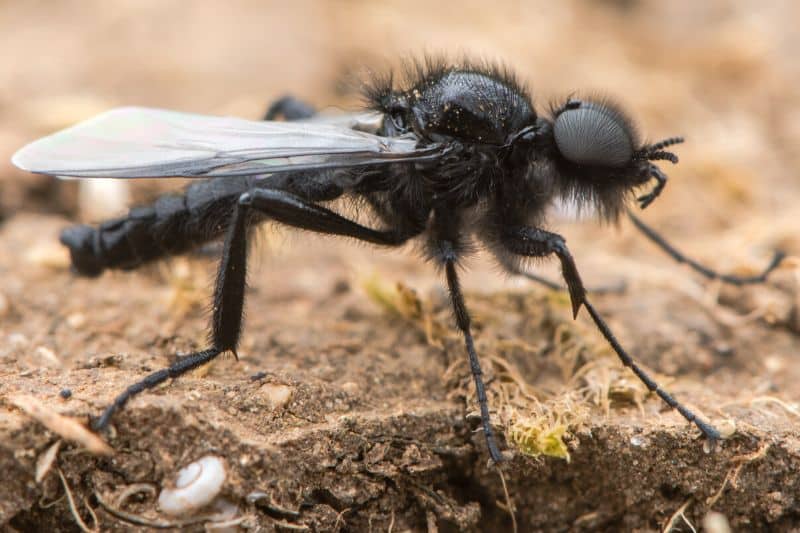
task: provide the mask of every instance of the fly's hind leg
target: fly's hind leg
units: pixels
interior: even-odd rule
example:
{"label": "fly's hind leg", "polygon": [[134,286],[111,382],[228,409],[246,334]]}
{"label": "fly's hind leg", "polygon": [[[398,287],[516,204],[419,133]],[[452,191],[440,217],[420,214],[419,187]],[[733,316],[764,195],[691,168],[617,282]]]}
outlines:
{"label": "fly's hind leg", "polygon": [[245,296],[248,235],[255,214],[264,215],[270,219],[293,227],[326,234],[346,236],[379,245],[398,246],[413,236],[393,229],[377,230],[366,227],[343,217],[332,211],[283,190],[254,188],[241,195],[234,210],[226,238],[215,284],[209,349],[190,354],[168,368],[156,372],[129,387],[92,424],[99,431],[107,426],[115,412],[123,407],[132,397],[169,379],[177,377],[212,360],[223,352],[229,351],[235,354],[241,332]]}
{"label": "fly's hind leg", "polygon": [[92,424],[94,429],[101,430],[107,427],[115,412],[122,408],[134,396],[158,385],[169,379],[173,379],[209,362],[225,351],[232,351],[235,355],[241,329],[245,290],[248,223],[246,210],[237,206],[234,210],[225,240],[222,257],[218,270],[215,287],[210,340],[212,345],[207,349],[190,354],[169,367],[150,374],[142,380],[132,385],[119,395]]}

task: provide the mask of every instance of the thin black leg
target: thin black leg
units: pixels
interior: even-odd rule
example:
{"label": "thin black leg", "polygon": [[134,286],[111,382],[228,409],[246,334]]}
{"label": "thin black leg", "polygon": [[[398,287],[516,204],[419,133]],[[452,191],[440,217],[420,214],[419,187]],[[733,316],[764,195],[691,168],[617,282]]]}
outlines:
{"label": "thin black leg", "polygon": [[664,390],[642,369],[634,361],[617,340],[608,326],[587,298],[574,261],[563,238],[559,235],[535,228],[522,227],[507,232],[503,241],[508,250],[513,253],[526,256],[543,256],[554,254],[561,260],[563,274],[571,295],[573,311],[576,316],[581,305],[585,306],[595,324],[614,350],[624,365],[630,368],[634,373],[647,387],[650,391],[655,393],[672,408],[676,409],[686,420],[696,425],[706,437],[712,446],[720,437],[718,430],[698,417]]}
{"label": "thin black leg", "polygon": [[707,438],[711,446],[720,438],[720,433],[716,428],[702,420],[690,410],[677,401],[673,396],[663,389],[642,369],[635,362],[619,343],[611,330],[589,301],[584,301],[584,305],[598,328],[617,354],[625,366],[629,367],[638,378],[647,386],[648,390],[655,393],[672,408],[677,410],[687,421],[694,423]]}
{"label": "thin black leg", "polygon": [[[624,280],[620,280],[615,285],[591,286],[586,288],[587,293],[599,295],[606,294],[622,294],[626,292],[628,283]],[[568,291],[567,287],[547,278],[526,271],[518,270],[514,273],[551,289],[559,291]]]}
{"label": "thin black leg", "polygon": [[536,228],[520,227],[506,230],[502,243],[511,253],[528,257],[543,257],[554,254],[559,258],[562,268],[562,273],[571,297],[573,316],[576,317],[581,305],[585,300],[586,291],[576,266],[569,251],[566,246],[565,240],[560,235]]}
{"label": "thin black leg", "polygon": [[253,189],[241,195],[230,223],[216,280],[209,349],[188,355],[170,367],[156,372],[131,386],[118,396],[114,401],[92,425],[99,431],[107,426],[115,412],[123,407],[133,396],[154,387],[170,378],[175,378],[210,361],[223,352],[230,351],[235,354],[241,331],[246,282],[246,266],[249,229],[252,211],[263,213],[273,220],[298,228],[322,233],[347,236],[375,244],[397,247],[413,235],[403,235],[391,230],[382,231],[368,228],[347,219],[330,210],[316,205],[284,191],[268,189]]}
{"label": "thin black leg", "polygon": [[629,210],[628,215],[635,227],[639,230],[649,239],[663,250],[676,261],[688,265],[695,271],[707,278],[712,280],[718,279],[724,282],[739,286],[750,284],[755,284],[764,283],[771,272],[777,268],[785,257],[785,253],[778,251],[775,252],[772,259],[768,265],[760,274],[753,276],[738,276],[719,273],[684,255],[673,246],[663,237],[637,217]]}
{"label": "thin black leg", "polygon": [[456,261],[457,257],[453,245],[448,241],[439,241],[438,246],[444,264],[447,281],[457,326],[463,333],[470,364],[470,368],[475,385],[481,415],[482,427],[491,459],[498,464],[503,458],[497,446],[491,424],[487,398],[481,369],[470,328],[471,319],[465,304],[456,270]]}
{"label": "thin black leg", "polygon": [[[511,273],[525,278],[540,284],[552,290],[559,291],[568,291],[567,287],[557,282],[543,276],[538,275],[522,269],[518,264],[513,261],[502,261],[502,266]],[[621,280],[615,285],[589,287],[585,290],[592,294],[620,294],[625,292],[627,288],[627,284],[625,280]]]}
{"label": "thin black leg", "polygon": [[212,348],[204,351],[194,353],[185,357],[170,367],[153,373],[140,381],[130,386],[115,399],[113,403],[104,410],[101,416],[92,421],[92,426],[97,432],[106,428],[114,414],[119,410],[134,396],[144,391],[155,387],[170,378],[174,379],[185,373],[209,362],[219,355],[220,351]]}
{"label": "thin black leg", "polygon": [[232,351],[235,355],[241,329],[245,289],[247,242],[247,216],[246,209],[235,207],[224,245],[222,258],[218,271],[214,293],[214,303],[211,324],[211,347],[184,357],[168,368],[157,371],[127,388],[92,424],[97,431],[106,427],[117,410],[121,409],[134,396],[146,390],[150,389],[171,378],[176,378],[212,360],[224,351]]}
{"label": "thin black leg", "polygon": [[316,114],[316,110],[310,105],[291,96],[284,96],[271,104],[266,112],[264,116],[264,120],[274,120],[279,117],[283,117],[285,120],[289,121],[310,118]]}
{"label": "thin black leg", "polygon": [[326,208],[317,205],[285,191],[270,189],[260,189],[256,188],[244,193],[239,200],[239,205],[248,207],[266,215],[271,219],[293,227],[325,234],[346,236],[374,244],[390,246],[399,246],[414,235],[399,233],[393,230],[377,230],[363,226],[340,215]]}

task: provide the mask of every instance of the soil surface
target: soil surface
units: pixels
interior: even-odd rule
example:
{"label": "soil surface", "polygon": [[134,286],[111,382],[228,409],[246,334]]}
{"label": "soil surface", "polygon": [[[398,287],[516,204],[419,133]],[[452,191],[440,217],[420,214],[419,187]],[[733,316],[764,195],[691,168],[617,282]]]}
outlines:
{"label": "soil surface", "polygon": [[[0,16],[0,210],[0,526],[16,531],[122,531],[164,528],[284,531],[692,531],[787,531],[800,529],[800,239],[798,229],[800,112],[797,7],[786,2],[756,9],[747,2],[634,1],[510,3],[461,2],[458,11],[413,0],[399,4],[365,2],[273,4],[241,1],[225,3],[137,2],[8,3]],[[23,143],[115,105],[139,104],[258,118],[270,100],[290,92],[320,105],[356,106],[352,85],[358,69],[398,66],[400,54],[443,50],[503,59],[532,84],[539,108],[577,88],[604,90],[624,102],[649,138],[687,134],[664,195],[641,216],[696,259],[727,273],[756,274],[778,248],[790,255],[764,286],[732,287],[709,281],[668,258],[624,220],[611,226],[554,212],[549,225],[566,236],[588,286],[625,286],[625,290],[590,296],[623,344],[675,396],[721,429],[727,438],[711,452],[697,430],[646,390],[613,354],[584,311],[573,321],[566,294],[504,275],[483,252],[467,260],[464,279],[495,426],[509,460],[490,466],[463,342],[456,331],[439,274],[409,246],[393,252],[268,227],[251,254],[246,326],[237,360],[230,355],[131,400],[102,437],[113,451],[89,453],[91,434],[80,429],[129,385],[206,344],[209,300],[218,247],[130,272],[85,279],[72,276],[58,231],[79,220],[97,220],[113,198],[85,202],[75,183],[27,176],[7,161]],[[174,485],[178,470],[209,454],[224,460],[226,475],[221,491],[208,507],[177,519],[160,511],[160,491]],[[132,200],[145,203],[166,185],[135,183]],[[537,272],[557,280],[558,270],[549,262],[534,266]]]}

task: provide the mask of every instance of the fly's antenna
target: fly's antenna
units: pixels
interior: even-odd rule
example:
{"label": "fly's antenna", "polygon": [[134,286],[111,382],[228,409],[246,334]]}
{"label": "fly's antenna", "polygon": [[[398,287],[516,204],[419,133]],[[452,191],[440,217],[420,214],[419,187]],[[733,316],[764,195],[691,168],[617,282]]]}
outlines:
{"label": "fly's antenna", "polygon": [[675,165],[678,161],[678,157],[674,153],[666,151],[657,151],[648,153],[647,158],[649,161],[664,160],[669,161]]}
{"label": "fly's antenna", "polygon": [[653,161],[664,160],[668,161],[674,164],[678,163],[678,156],[672,152],[664,149],[670,146],[683,143],[685,138],[678,136],[668,138],[652,144],[646,145],[639,150],[634,155],[635,160]]}
{"label": "fly's antenna", "polygon": [[[648,161],[668,161],[673,164],[677,164],[679,160],[678,156],[670,151],[664,150],[664,148],[684,142],[684,138],[679,136],[668,138],[652,144],[645,146],[635,154],[634,159]],[[654,164],[648,164],[648,174],[657,181],[656,185],[651,192],[637,198],[643,210],[652,203],[660,194],[663,190],[667,182],[667,177],[665,173]]]}
{"label": "fly's antenna", "polygon": [[662,150],[667,147],[677,144],[680,144],[684,142],[684,138],[680,136],[674,136],[645,147],[645,150],[649,152],[653,152]]}

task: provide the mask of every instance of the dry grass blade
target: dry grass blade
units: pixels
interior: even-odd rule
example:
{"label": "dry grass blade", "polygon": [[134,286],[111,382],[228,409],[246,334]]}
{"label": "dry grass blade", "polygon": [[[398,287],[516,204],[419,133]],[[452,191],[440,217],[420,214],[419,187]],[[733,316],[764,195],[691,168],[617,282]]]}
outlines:
{"label": "dry grass blade", "polygon": [[98,436],[73,418],[64,416],[52,410],[36,398],[28,395],[17,395],[10,398],[10,402],[50,430],[66,440],[79,444],[95,455],[113,455],[113,449]]}
{"label": "dry grass blade", "polygon": [[718,491],[705,502],[710,509],[716,504],[723,494],[729,483],[734,488],[738,488],[738,478],[743,468],[749,464],[765,457],[771,446],[769,442],[763,445],[760,449],[753,453],[737,456],[730,459],[730,463],[737,464],[728,471],[724,480]]}
{"label": "dry grass blade", "polygon": [[497,466],[497,470],[501,481],[506,502],[507,510],[511,518],[512,522],[512,529],[513,533],[518,533],[518,525],[516,519],[516,510],[513,503],[508,490],[506,482],[505,477],[501,469]]}
{"label": "dry grass blade", "polygon": [[94,494],[99,504],[110,514],[116,518],[130,524],[148,527],[155,529],[168,529],[181,528],[197,524],[212,522],[211,518],[207,516],[200,516],[182,520],[167,521],[150,519],[120,510],[108,502],[96,490]]}
{"label": "dry grass blade", "polygon": [[400,317],[412,323],[423,332],[429,345],[442,349],[443,347],[442,339],[448,335],[448,329],[438,321],[434,317],[416,291],[399,282],[392,286],[383,282],[376,275],[366,279],[362,283],[363,288],[369,298],[380,306],[389,314]]}
{"label": "dry grass blade", "polygon": [[686,517],[684,513],[692,501],[691,497],[672,515],[662,531],[662,533],[670,533],[676,529],[679,520],[682,520],[690,529],[692,533],[696,533],[696,529]]}
{"label": "dry grass blade", "polygon": [[43,453],[39,457],[36,462],[35,479],[36,483],[41,483],[49,472],[57,456],[63,441],[59,439],[54,443]]}
{"label": "dry grass blade", "polygon": [[[56,469],[60,478],[68,500],[70,510],[74,518],[80,529],[86,533],[97,533],[98,530],[90,528],[88,526],[83,520],[80,515],[75,504],[74,498],[65,477],[60,469]],[[95,521],[95,525],[97,526],[96,517],[93,511],[89,511]]]}

